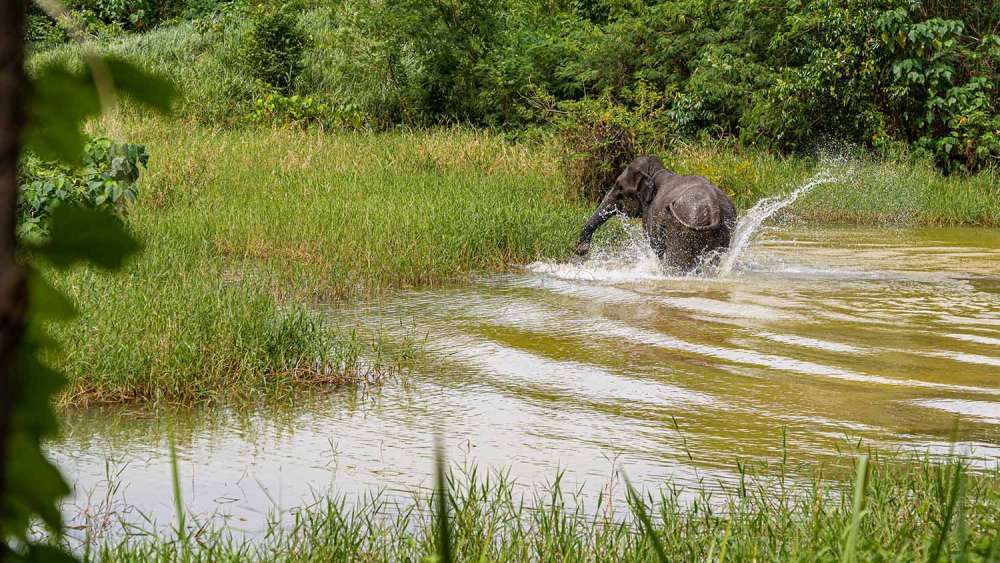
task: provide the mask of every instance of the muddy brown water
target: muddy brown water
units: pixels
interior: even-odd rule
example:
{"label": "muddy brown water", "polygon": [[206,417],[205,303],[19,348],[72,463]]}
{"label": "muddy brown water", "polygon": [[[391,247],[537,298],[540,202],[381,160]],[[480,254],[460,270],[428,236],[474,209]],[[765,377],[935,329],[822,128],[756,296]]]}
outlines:
{"label": "muddy brown water", "polygon": [[182,494],[188,511],[204,520],[215,517],[251,534],[261,531],[268,514],[307,504],[319,495],[334,493],[351,500],[375,490],[402,499],[431,485],[434,432],[442,431],[451,462],[507,471],[525,489],[542,487],[562,471],[564,484],[590,498],[614,485],[618,468],[649,488],[668,481],[683,486],[711,486],[733,478],[737,459],[811,465],[834,460],[853,443],[942,454],[954,449],[984,467],[1000,460],[1000,231],[983,229],[903,229],[821,228],[766,231],[728,278],[670,277],[641,257],[617,251],[580,265],[538,263],[515,274],[488,277],[454,288],[400,293],[381,302],[330,310],[331,318],[397,339],[416,339],[427,354],[407,376],[364,394],[350,391],[315,393],[289,404],[242,414],[224,410],[159,416],[108,410],[71,414],[63,434],[48,450],[76,487],[65,509],[72,525],[108,518],[169,523],[174,513],[167,440],[168,431],[177,433]]}

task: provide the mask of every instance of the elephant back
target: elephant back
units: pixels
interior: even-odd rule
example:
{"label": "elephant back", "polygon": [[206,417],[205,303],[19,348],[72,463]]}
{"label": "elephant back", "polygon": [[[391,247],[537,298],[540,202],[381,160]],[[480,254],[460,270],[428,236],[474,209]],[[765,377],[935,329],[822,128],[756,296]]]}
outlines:
{"label": "elephant back", "polygon": [[695,230],[708,230],[718,228],[723,222],[731,219],[730,215],[734,214],[733,207],[723,192],[703,178],[694,176],[677,176],[668,189],[668,208],[677,221],[686,227]]}

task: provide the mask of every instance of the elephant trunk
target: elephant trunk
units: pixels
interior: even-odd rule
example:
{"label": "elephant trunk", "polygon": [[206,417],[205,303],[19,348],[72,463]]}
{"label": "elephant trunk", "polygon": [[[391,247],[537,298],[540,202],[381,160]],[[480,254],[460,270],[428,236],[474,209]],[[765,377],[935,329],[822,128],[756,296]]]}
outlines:
{"label": "elephant trunk", "polygon": [[595,212],[586,223],[582,229],[578,240],[576,250],[577,254],[582,255],[586,254],[589,250],[590,242],[595,231],[615,213],[618,211],[618,205],[612,189],[603,199]]}

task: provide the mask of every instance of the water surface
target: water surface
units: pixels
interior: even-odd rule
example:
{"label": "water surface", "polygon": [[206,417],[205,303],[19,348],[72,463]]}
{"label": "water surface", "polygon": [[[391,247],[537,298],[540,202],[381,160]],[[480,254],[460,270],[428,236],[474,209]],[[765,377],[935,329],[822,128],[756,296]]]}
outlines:
{"label": "water surface", "polygon": [[169,431],[177,435],[185,505],[203,520],[215,515],[252,534],[261,531],[268,512],[298,507],[329,491],[352,498],[377,490],[400,500],[431,483],[433,433],[443,431],[451,461],[508,471],[524,488],[541,487],[563,470],[565,487],[582,490],[584,501],[616,486],[615,470],[625,467],[632,479],[651,487],[664,482],[708,486],[734,479],[735,460],[786,461],[792,466],[831,463],[851,443],[943,454],[954,448],[986,466],[1000,458],[1000,232],[982,229],[900,229],[825,228],[770,231],[755,244],[727,278],[668,276],[633,250],[606,253],[585,264],[535,263],[518,273],[481,279],[460,287],[400,293],[378,303],[330,309],[330,319],[400,340],[416,339],[427,352],[410,374],[377,390],[316,393],[250,413],[211,411],[164,417],[110,410],[72,414],[63,437],[48,449],[61,467],[76,480],[76,495],[65,510],[75,524],[84,521],[82,511],[166,522],[173,514],[166,440]]}

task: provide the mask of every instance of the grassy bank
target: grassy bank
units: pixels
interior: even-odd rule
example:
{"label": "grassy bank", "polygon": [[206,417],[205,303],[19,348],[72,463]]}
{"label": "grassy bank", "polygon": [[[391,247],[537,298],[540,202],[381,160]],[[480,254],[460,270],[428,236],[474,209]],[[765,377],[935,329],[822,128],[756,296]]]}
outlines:
{"label": "grassy bank", "polygon": [[[958,458],[942,464],[925,459],[875,459],[867,463],[867,472],[842,470],[833,477],[816,468],[801,480],[785,479],[783,468],[738,467],[741,479],[712,492],[714,482],[688,490],[670,486],[630,496],[628,505],[613,506],[608,497],[597,500],[586,513],[574,492],[561,489],[558,478],[548,489],[527,493],[497,474],[485,479],[473,471],[451,481],[448,508],[448,526],[454,561],[657,561],[655,541],[670,561],[997,561],[1000,556],[1000,475],[996,468],[972,475]],[[310,507],[275,520],[265,537],[254,543],[203,522],[180,538],[153,535],[119,544],[111,542],[95,548],[101,560],[308,561],[415,561],[440,554],[440,524],[431,495],[423,494],[402,506],[381,497],[358,500],[356,504],[324,497]],[[638,514],[649,515],[652,528],[645,528]]]}
{"label": "grassy bank", "polygon": [[657,151],[666,165],[680,173],[705,176],[724,189],[742,212],[764,197],[786,194],[817,173],[828,172],[835,180],[812,191],[790,210],[798,219],[816,223],[853,224],[879,226],[971,225],[993,227],[1000,226],[1000,178],[995,170],[988,169],[974,175],[945,177],[927,163],[877,159],[848,147],[821,157],[782,157],[770,152],[736,147],[730,144],[680,144]]}
{"label": "grassy bank", "polygon": [[[57,280],[76,299],[83,316],[57,334],[65,347],[60,361],[72,378],[64,403],[142,401],[199,402],[229,396],[284,393],[299,385],[366,379],[372,375],[359,367],[367,344],[304,309],[302,304],[365,298],[396,288],[417,287],[458,280],[472,272],[502,270],[543,257],[564,257],[591,206],[576,199],[560,171],[567,155],[554,139],[515,144],[488,132],[459,129],[387,133],[303,131],[295,128],[209,129],[184,121],[127,118],[113,128],[118,135],[147,145],[152,161],[127,220],[147,249],[119,276],[82,271]],[[841,180],[814,192],[794,207],[795,214],[808,220],[904,224],[1000,224],[1000,189],[990,174],[946,179],[929,169],[859,160],[831,164],[709,145],[679,145],[659,154],[678,172],[705,175],[727,190],[743,210],[762,197],[785,194],[820,169],[831,169]]]}
{"label": "grassy bank", "polygon": [[286,392],[303,383],[325,383],[369,377],[358,361],[368,346],[298,304],[374,295],[386,289],[433,284],[483,270],[502,270],[513,264],[565,253],[584,211],[554,185],[554,164],[526,147],[508,145],[492,135],[470,132],[372,134],[358,133],[325,134],[288,130],[211,130],[182,121],[130,121],[117,125],[123,136],[146,144],[152,156],[149,172],[142,181],[138,203],[129,210],[128,221],[146,250],[118,276],[84,270],[55,280],[75,299],[82,316],[57,332],[64,352],[57,360],[71,376],[64,403],[141,401],[198,402],[225,397]]}

